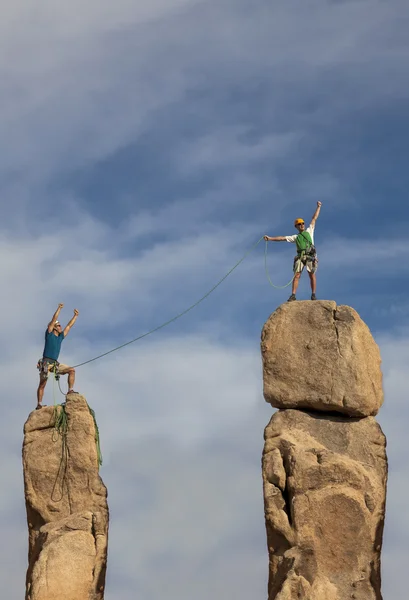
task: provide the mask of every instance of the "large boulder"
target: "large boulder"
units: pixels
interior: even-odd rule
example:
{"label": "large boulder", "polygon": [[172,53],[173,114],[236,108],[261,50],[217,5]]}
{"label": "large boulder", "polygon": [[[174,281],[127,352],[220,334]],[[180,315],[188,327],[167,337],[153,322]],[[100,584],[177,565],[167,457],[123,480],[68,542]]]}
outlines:
{"label": "large boulder", "polygon": [[263,328],[261,346],[263,362],[264,397],[275,408],[302,408],[328,412],[334,411],[352,416],[367,416],[376,415],[383,401],[382,375],[380,367],[381,361],[379,349],[368,328],[355,310],[347,306],[338,306],[332,301],[297,301],[281,305],[270,317]]}
{"label": "large boulder", "polygon": [[265,514],[269,555],[269,600],[381,600],[380,559],[385,512],[387,467],[384,435],[373,417],[358,419],[339,416],[327,416],[295,410],[281,410],[274,414],[265,431],[265,443],[263,455],[263,475]]}
{"label": "large boulder", "polygon": [[[30,414],[24,428],[23,461],[26,506],[29,534],[29,563],[26,581],[26,600],[103,600],[104,595],[107,552],[108,520],[107,491],[100,477],[96,441],[96,430],[94,421],[84,396],[71,394],[67,396],[64,414],[61,407],[45,407]],[[55,427],[56,417],[67,417],[59,432]]]}

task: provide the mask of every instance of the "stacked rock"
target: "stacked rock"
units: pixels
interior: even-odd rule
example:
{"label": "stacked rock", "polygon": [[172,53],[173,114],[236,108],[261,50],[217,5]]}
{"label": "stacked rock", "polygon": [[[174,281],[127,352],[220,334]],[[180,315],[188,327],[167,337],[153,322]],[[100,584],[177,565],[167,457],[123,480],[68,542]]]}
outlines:
{"label": "stacked rock", "polygon": [[352,308],[328,301],[286,303],[272,314],[263,328],[261,345],[263,362],[264,395],[267,402],[278,409],[266,427],[263,460],[264,503],[269,555],[268,600],[381,600],[380,562],[386,497],[387,465],[385,436],[374,418],[383,402],[381,363],[379,350],[367,326]]}
{"label": "stacked rock", "polygon": [[26,506],[29,535],[29,563],[26,581],[26,600],[104,600],[107,554],[108,526],[109,519],[106,488],[100,478],[96,442],[96,427],[85,398],[80,395],[68,395],[64,409],[65,425],[60,431],[55,426],[56,422],[62,415],[62,407],[46,407],[31,413],[24,427],[23,462]]}

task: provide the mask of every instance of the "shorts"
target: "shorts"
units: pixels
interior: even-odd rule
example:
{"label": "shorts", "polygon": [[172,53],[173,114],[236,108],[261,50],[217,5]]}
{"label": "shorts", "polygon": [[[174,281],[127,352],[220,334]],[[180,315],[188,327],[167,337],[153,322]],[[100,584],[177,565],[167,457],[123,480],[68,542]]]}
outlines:
{"label": "shorts", "polygon": [[40,372],[40,380],[43,381],[48,379],[49,373],[54,373],[57,375],[64,374],[70,367],[62,363],[55,362],[48,359],[43,359],[43,358],[38,361],[37,367]]}
{"label": "shorts", "polygon": [[309,273],[316,273],[318,266],[318,258],[316,254],[312,256],[305,256],[301,258],[297,255],[294,259],[293,270],[294,274],[303,272],[304,267],[306,267]]}

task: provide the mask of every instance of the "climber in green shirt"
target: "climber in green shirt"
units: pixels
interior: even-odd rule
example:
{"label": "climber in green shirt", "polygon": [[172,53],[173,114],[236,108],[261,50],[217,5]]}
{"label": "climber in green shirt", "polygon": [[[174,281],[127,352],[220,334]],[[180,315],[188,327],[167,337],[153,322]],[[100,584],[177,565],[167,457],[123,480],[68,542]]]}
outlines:
{"label": "climber in green shirt", "polygon": [[294,263],[293,267],[294,277],[292,283],[292,294],[287,301],[292,301],[296,300],[296,294],[301,274],[305,266],[310,277],[311,291],[311,300],[316,300],[316,272],[318,265],[318,259],[314,243],[314,236],[315,224],[321,209],[322,203],[318,200],[316,209],[308,228],[305,228],[305,223],[303,219],[296,219],[294,225],[299,234],[288,236],[280,236],[272,237],[265,235],[264,238],[267,241],[285,241],[297,244],[297,254],[294,259]]}

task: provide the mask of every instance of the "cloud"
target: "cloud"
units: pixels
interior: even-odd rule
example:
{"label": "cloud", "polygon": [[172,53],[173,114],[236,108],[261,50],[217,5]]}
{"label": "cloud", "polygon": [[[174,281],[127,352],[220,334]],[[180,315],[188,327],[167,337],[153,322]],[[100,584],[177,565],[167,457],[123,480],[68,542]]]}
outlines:
{"label": "cloud", "polygon": [[407,330],[403,330],[400,334],[385,334],[378,336],[377,340],[381,348],[383,363],[385,394],[385,404],[379,415],[379,421],[387,437],[388,444],[387,449],[389,464],[389,475],[383,559],[384,596],[404,600],[405,594],[405,588],[399,573],[403,561],[407,560],[407,540],[409,533],[409,522],[405,505],[405,499],[409,491],[407,484],[407,458],[409,451],[405,425],[408,411],[406,396],[406,367],[409,356],[409,339]]}
{"label": "cloud", "polygon": [[[404,273],[402,235],[406,223],[403,211],[406,166],[400,166],[408,145],[404,132],[409,58],[407,39],[408,2],[350,1],[277,2],[158,0],[146,4],[120,0],[114,6],[104,1],[55,7],[52,3],[6,2],[0,27],[0,71],[3,83],[0,121],[2,221],[0,243],[0,343],[3,413],[0,434],[2,492],[0,502],[4,549],[0,563],[0,577],[10,600],[22,597],[27,546],[21,471],[21,427],[34,403],[43,331],[57,302],[65,301],[64,318],[77,306],[81,316],[63,347],[64,361],[75,363],[91,358],[168,320],[201,297],[263,233],[283,235],[295,216],[313,210],[316,198],[326,200],[316,232],[320,254],[319,295],[356,306],[376,333],[384,358],[386,401],[379,418],[389,438],[390,479],[383,565],[385,597],[407,598],[402,566],[407,562],[407,526],[403,502],[406,494],[405,372],[407,361],[406,284],[380,286],[378,281]],[[77,384],[98,414],[105,463],[101,473],[110,490],[111,524],[108,593],[123,600],[137,596],[153,600],[165,594],[176,598],[266,598],[267,565],[260,476],[262,430],[272,412],[262,398],[258,343],[261,325],[289,290],[275,291],[266,286],[261,244],[214,294],[188,315],[150,338],[77,370]],[[291,278],[293,246],[269,245],[268,261],[272,281],[280,286]],[[47,403],[54,402],[52,385],[46,389]],[[302,279],[300,297],[308,294],[306,279]]]}
{"label": "cloud", "polygon": [[[302,3],[295,2],[296,13],[277,3],[256,3],[249,14],[246,2],[232,3],[174,1],[136,4],[122,0],[112,9],[108,4],[91,2],[79,12],[75,3],[58,12],[47,3],[29,17],[30,7],[20,2],[6,5],[9,27],[2,33],[3,61],[0,67],[9,84],[0,126],[5,153],[2,173],[8,177],[29,179],[31,184],[103,159],[136,140],[148,128],[152,128],[161,107],[173,113],[172,106],[198,117],[207,125],[209,118],[248,118],[233,98],[237,86],[258,103],[255,85],[261,76],[268,88],[270,119],[269,128],[276,129],[275,135],[288,136],[304,133],[307,125],[303,113],[310,121],[334,119],[334,110],[349,110],[352,93],[361,105],[375,104],[386,93],[378,74],[388,71],[388,94],[405,92],[400,78],[395,75],[408,62],[402,37],[396,34],[400,26],[398,19],[382,2],[372,3],[369,15],[366,2],[336,3],[316,2],[306,11]],[[327,88],[332,101],[315,92],[332,79],[331,68],[337,75],[343,93],[334,96],[333,84]],[[304,111],[302,103],[315,95],[317,104],[315,115]],[[203,164],[207,143],[205,137],[195,152]],[[244,156],[239,144],[229,151],[234,160]],[[231,89],[230,116],[221,110]],[[405,3],[399,2],[400,14],[406,14]],[[271,152],[271,144],[263,144],[266,156]],[[366,76],[360,79],[356,76],[363,68]],[[298,108],[298,117],[288,108]],[[267,117],[264,105],[260,116]],[[13,58],[11,70],[7,56]],[[347,89],[353,79],[354,89]]]}
{"label": "cloud", "polygon": [[[365,270],[366,271],[385,269],[386,273],[394,272],[398,269],[401,273],[405,268],[398,259],[404,254],[405,243],[400,239],[390,240],[386,243],[375,240],[343,238],[337,236],[322,245],[322,252],[325,256],[325,260],[328,266],[332,268],[337,267],[343,267],[346,263],[351,265],[351,271]],[[355,259],[359,256],[359,262]],[[341,255],[343,260],[340,260]]]}
{"label": "cloud", "polygon": [[250,169],[256,163],[265,160],[273,161],[286,155],[297,142],[297,136],[290,133],[270,135],[255,140],[251,139],[251,131],[242,126],[220,128],[211,134],[207,134],[182,148],[178,166],[182,174],[197,169],[205,170],[210,169],[215,170],[228,166],[232,168],[240,167]]}
{"label": "cloud", "polygon": [[[77,370],[77,384],[97,413],[105,462],[101,473],[110,491],[111,525],[108,594],[120,594],[121,600],[132,599],[137,588],[148,598],[157,598],[165,588],[179,598],[204,597],[211,589],[217,597],[231,593],[237,598],[265,597],[267,570],[260,473],[263,426],[267,424],[271,411],[262,398],[258,334],[249,337],[244,330],[212,313],[210,321],[198,311],[186,330],[186,323]],[[67,234],[26,240],[3,238],[3,255],[12,258],[13,269],[2,272],[4,286],[15,293],[2,296],[0,319],[3,352],[1,370],[3,398],[14,399],[1,425],[0,448],[10,458],[2,463],[2,480],[5,484],[1,502],[2,521],[9,524],[5,535],[14,537],[10,547],[18,557],[25,556],[26,545],[20,461],[21,425],[34,402],[37,377],[34,364],[41,349],[41,323],[49,319],[50,303],[44,301],[52,289],[47,278],[54,250],[59,258],[60,272],[76,274],[66,250],[72,242]],[[384,554],[385,592],[397,599],[404,588],[392,563],[398,547],[401,557],[405,552],[406,521],[399,518],[405,486],[404,380],[409,343],[405,333],[400,340],[394,335],[377,337],[383,351],[387,400],[379,418],[389,438],[390,480]],[[104,225],[89,221],[91,254],[97,262],[104,247],[103,262],[110,283],[111,305],[127,305],[133,301],[133,290],[113,275],[117,267],[116,246],[104,246],[111,233]],[[115,337],[103,331],[94,338],[92,324],[81,325],[81,318],[64,345],[64,360],[71,361],[96,355],[102,343],[114,342]],[[166,243],[166,254],[178,258],[169,264],[170,273],[183,276],[185,283],[195,281],[194,245],[207,243],[206,235],[196,240],[185,239],[188,260],[184,263],[181,240]],[[16,559],[10,553],[4,557],[2,575],[11,600],[20,596],[25,566],[22,558],[10,569],[9,562]],[[92,313],[96,301],[85,276],[77,279],[75,289],[83,314]],[[242,303],[256,262],[249,264],[231,285],[238,289]],[[228,235],[211,256],[221,264],[231,257],[232,249]],[[26,331],[23,347],[14,334],[18,313],[33,324]],[[25,272],[30,273],[29,295],[16,293]],[[104,297],[102,280],[91,279],[100,298]],[[81,257],[84,237],[79,230],[75,250]],[[150,296],[152,311],[162,303],[156,293]],[[46,403],[54,402],[51,382],[46,391]],[[143,323],[144,315],[142,311],[131,326]],[[162,274],[160,264],[154,275]],[[257,328],[267,316],[265,311]]]}
{"label": "cloud", "polygon": [[[262,522],[260,484],[250,500],[245,496],[237,497],[258,478],[259,455],[262,444],[262,432],[257,405],[268,414],[269,410],[258,398],[260,364],[257,354],[237,338],[233,347],[211,336],[193,334],[149,341],[142,347],[109,357],[103,362],[77,371],[78,385],[96,411],[101,434],[105,464],[102,475],[110,490],[111,527],[109,588],[107,593],[121,594],[122,599],[133,597],[135,588],[145,590],[147,597],[155,597],[165,586],[186,597],[196,590],[199,598],[210,586],[219,594],[227,584],[237,591],[255,589],[245,573],[244,565],[252,564],[256,573],[261,571],[255,553],[264,559],[264,539],[256,540],[257,551],[249,545],[236,560],[227,556],[226,551],[231,535],[236,542],[255,538],[251,523],[237,532],[237,526],[248,514],[249,502],[258,506],[258,521]],[[17,380],[19,402],[11,405],[1,426],[0,446],[9,458],[2,463],[1,475],[7,494],[2,494],[1,519],[10,523],[4,534],[14,537],[2,564],[1,578],[12,600],[21,595],[25,567],[23,559],[15,563],[15,555],[26,557],[26,539],[22,503],[16,506],[16,498],[23,498],[20,451],[21,427],[29,408],[34,406],[37,377],[33,357],[39,354],[34,332],[26,332],[24,349],[8,337],[8,351],[1,364],[2,392],[5,397],[15,398]],[[63,357],[73,357],[77,352],[71,343],[82,344],[74,328]],[[225,439],[226,431],[239,436],[240,447],[236,457],[230,442]],[[218,574],[210,579],[201,572],[204,561]],[[46,390],[46,403],[54,402],[51,381]],[[241,584],[234,569],[240,562],[243,566]],[[2,313],[3,325],[10,316],[10,305]],[[159,563],[164,570],[159,578],[152,576]],[[259,436],[253,436],[250,423],[254,420]],[[246,449],[253,445],[257,448],[251,459]],[[85,341],[90,352],[96,351],[90,339]],[[266,583],[261,577],[257,584],[262,591]],[[186,578],[187,564],[192,578]],[[119,287],[117,293],[120,298],[124,291]],[[135,530],[140,541],[135,545]],[[197,486],[193,484],[195,477],[201,483]],[[56,389],[57,401],[62,399]],[[248,464],[244,469],[243,457]],[[3,338],[7,338],[2,325]]]}

